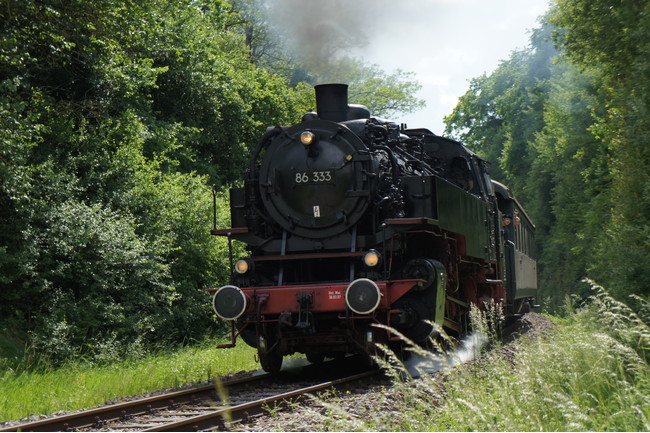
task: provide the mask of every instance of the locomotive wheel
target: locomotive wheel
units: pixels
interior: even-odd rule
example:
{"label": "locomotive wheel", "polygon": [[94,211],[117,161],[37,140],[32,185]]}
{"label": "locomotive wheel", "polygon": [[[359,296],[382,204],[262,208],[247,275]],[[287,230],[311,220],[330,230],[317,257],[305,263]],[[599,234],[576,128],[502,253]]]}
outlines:
{"label": "locomotive wheel", "polygon": [[423,344],[427,343],[429,338],[433,335],[434,327],[426,321],[433,321],[433,314],[427,303],[415,298],[406,296],[395,302],[395,308],[404,309],[410,318],[409,323],[404,327],[400,326],[396,326],[397,329],[414,342],[418,344]]}
{"label": "locomotive wheel", "polygon": [[313,352],[306,352],[306,357],[309,362],[313,364],[319,364],[323,362],[325,358],[325,355],[321,353]]}
{"label": "locomotive wheel", "polygon": [[406,278],[424,279],[424,283],[420,286],[415,289],[421,291],[428,289],[434,286],[438,277],[434,262],[430,259],[417,258],[409,261],[405,266],[403,272]]}
{"label": "locomotive wheel", "polygon": [[268,353],[263,353],[260,351],[258,351],[259,360],[262,367],[264,371],[273,374],[277,374],[281,369],[283,360],[283,356],[276,351]]}
{"label": "locomotive wheel", "polygon": [[260,363],[264,371],[273,374],[275,374],[279,372],[281,368],[283,360],[283,355],[279,353],[277,349],[272,342],[267,340],[264,336],[260,336],[258,343],[258,355]]}

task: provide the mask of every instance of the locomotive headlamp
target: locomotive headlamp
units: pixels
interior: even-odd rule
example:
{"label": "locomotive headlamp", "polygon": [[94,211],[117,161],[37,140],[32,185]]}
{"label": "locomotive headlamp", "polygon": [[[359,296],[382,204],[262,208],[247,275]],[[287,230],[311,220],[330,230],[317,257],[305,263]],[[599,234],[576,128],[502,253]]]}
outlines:
{"label": "locomotive headlamp", "polygon": [[313,132],[309,131],[305,131],[301,133],[300,138],[301,143],[306,147],[308,147],[313,144],[315,143],[317,137],[316,136]]}
{"label": "locomotive headlamp", "polygon": [[352,282],[347,288],[345,294],[346,305],[354,312],[358,314],[370,314],[379,306],[381,298],[381,293],[376,283],[371,280],[365,278],[361,278]]}
{"label": "locomotive headlamp", "polygon": [[238,274],[242,275],[246,273],[253,268],[253,264],[251,260],[247,258],[246,258],[238,260],[235,264],[234,269]]}
{"label": "locomotive headlamp", "polygon": [[217,316],[225,320],[234,320],[240,317],[247,307],[247,298],[241,289],[235,286],[227,285],[218,289],[213,298],[213,307]]}
{"label": "locomotive headlamp", "polygon": [[375,250],[369,250],[365,255],[363,258],[365,265],[369,267],[373,267],[377,265],[380,261],[381,257],[380,253]]}

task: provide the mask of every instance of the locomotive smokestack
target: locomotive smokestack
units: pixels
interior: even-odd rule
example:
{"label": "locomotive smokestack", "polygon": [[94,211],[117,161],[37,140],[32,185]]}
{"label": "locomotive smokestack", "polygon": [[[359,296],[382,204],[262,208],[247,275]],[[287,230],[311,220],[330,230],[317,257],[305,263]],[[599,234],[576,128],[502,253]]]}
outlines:
{"label": "locomotive smokestack", "polygon": [[315,86],[317,112],[320,119],[336,122],[346,121],[348,117],[348,84],[323,84]]}

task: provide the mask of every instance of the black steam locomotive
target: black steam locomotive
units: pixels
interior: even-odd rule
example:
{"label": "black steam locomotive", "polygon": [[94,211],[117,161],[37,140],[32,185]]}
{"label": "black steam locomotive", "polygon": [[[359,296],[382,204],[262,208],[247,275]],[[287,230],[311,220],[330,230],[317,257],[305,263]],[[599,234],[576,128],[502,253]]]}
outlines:
{"label": "black steam locomotive", "polygon": [[[427,129],[408,129],[387,120],[372,117],[366,107],[347,104],[347,84],[316,85],[317,112],[305,113],[301,123],[292,126],[269,128],[253,152],[243,187],[230,189],[232,228],[211,232],[244,242],[251,254],[233,263],[232,283],[214,291],[213,306],[218,317],[232,322],[232,342],[221,347],[233,347],[238,336],[257,350],[264,370],[278,372],[284,355],[303,352],[311,362],[352,353],[372,354],[376,341],[393,347],[404,343],[385,327],[393,328],[417,343],[426,343],[436,331],[433,322],[460,336],[467,330],[470,304],[501,303],[507,315],[513,317],[528,309],[537,289],[533,225],[509,189],[489,178],[485,162],[457,141],[435,135]],[[511,225],[502,226],[502,216],[510,216]]]}

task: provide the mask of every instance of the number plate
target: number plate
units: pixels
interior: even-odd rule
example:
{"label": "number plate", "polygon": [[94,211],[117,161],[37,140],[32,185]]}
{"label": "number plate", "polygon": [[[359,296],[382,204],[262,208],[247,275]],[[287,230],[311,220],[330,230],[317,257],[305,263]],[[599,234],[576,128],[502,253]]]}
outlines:
{"label": "number plate", "polygon": [[307,171],[296,171],[294,174],[294,185],[333,184],[334,182],[334,170],[309,170]]}

